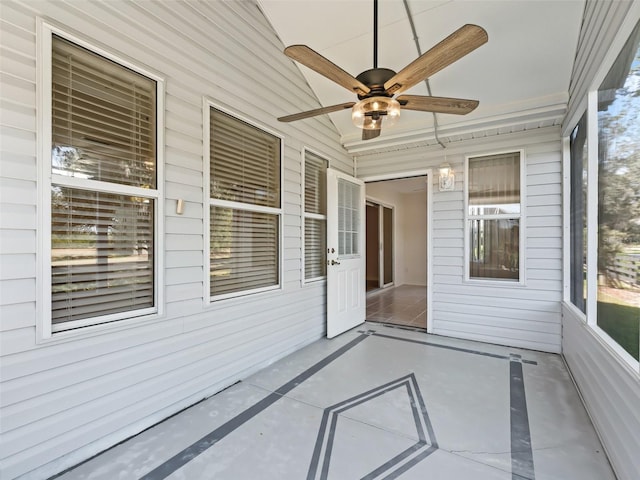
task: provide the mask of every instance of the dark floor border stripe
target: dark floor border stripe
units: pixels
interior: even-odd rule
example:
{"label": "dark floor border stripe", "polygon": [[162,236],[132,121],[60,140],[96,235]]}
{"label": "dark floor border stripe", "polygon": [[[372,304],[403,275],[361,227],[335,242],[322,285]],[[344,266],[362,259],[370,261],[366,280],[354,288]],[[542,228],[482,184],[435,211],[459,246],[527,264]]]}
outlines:
{"label": "dark floor border stripe", "polygon": [[438,443],[436,438],[434,429],[427,411],[425,402],[418,385],[417,380],[412,373],[412,385],[414,389],[415,393],[415,397],[419,403],[419,407],[422,413],[422,417],[425,421],[425,425],[432,447],[439,448]]}
{"label": "dark floor border stripe", "polygon": [[[427,443],[419,441],[391,459],[370,473],[361,478],[361,480],[373,480],[397,465],[423,448],[428,449]],[[389,473],[389,475],[384,478],[395,478],[390,476],[394,474],[401,467]]]}
{"label": "dark floor border stripe", "polygon": [[532,450],[530,429],[525,392],[522,364],[518,356],[512,356],[510,364],[510,415],[511,437],[511,454],[512,480],[518,480],[525,478],[531,480],[535,480],[535,473]]}
{"label": "dark floor border stripe", "polygon": [[405,382],[411,378],[413,374],[411,373],[404,376],[394,380],[382,385],[361,393],[345,400],[339,402],[326,408],[326,410],[334,410],[342,407],[346,405],[349,405],[356,401],[369,396],[376,394],[373,396],[377,396],[380,394],[378,392],[383,389],[392,389],[397,388],[401,383]]}
{"label": "dark floor border stripe", "polygon": [[[321,478],[327,478],[329,465],[329,456],[327,452],[331,450],[335,433],[337,422],[337,414],[341,413],[365,402],[408,384],[409,379],[414,375],[410,374],[378,387],[374,388],[350,398],[325,408],[320,428],[318,432],[310,466],[308,471],[307,480],[311,480],[315,478],[323,449],[325,447],[325,454],[321,471]],[[331,423],[326,447],[324,445],[324,438],[326,433],[329,417],[331,417]]]}
{"label": "dark floor border stripe", "polygon": [[509,359],[509,356],[502,355],[459,347],[444,345],[436,343],[411,339],[378,333],[373,333],[370,335],[386,338],[398,340],[402,341],[430,346],[467,353],[501,359]]}
{"label": "dark floor border stripe", "polygon": [[432,445],[426,450],[421,452],[403,465],[386,476],[383,480],[392,480],[397,478],[411,468],[419,463],[437,450],[437,447]]}
{"label": "dark floor border stripe", "polygon": [[142,476],[140,480],[160,480],[167,477],[208,449],[270,406],[287,393],[305,381],[313,375],[370,336],[371,331],[360,335],[334,352],[312,366],[276,390],[260,401],[245,410],[202,438],[181,451],[153,470]]}
{"label": "dark floor border stripe", "polygon": [[[510,356],[503,355],[458,347],[440,344],[427,341],[416,340],[374,332],[370,335],[379,337],[419,344],[466,353],[506,360],[510,360]],[[537,365],[537,361],[527,360],[522,360],[522,363]]]}
{"label": "dark floor border stripe", "polygon": [[[333,449],[338,420],[340,414],[398,388],[405,388],[409,400],[419,441],[360,479],[362,480],[371,480],[388,472],[387,478],[394,478],[392,468],[408,459],[411,466],[417,463],[409,459],[417,453],[416,458],[426,458],[421,451],[431,447],[437,450],[437,444],[429,416],[414,373],[411,373],[395,380],[347,399],[325,408],[306,480],[313,480],[318,478],[318,468],[320,468],[319,479],[326,480],[329,476],[330,461]],[[429,439],[425,434],[425,427],[429,435]],[[322,465],[320,463],[320,456],[323,456]],[[401,471],[407,471],[401,465]]]}

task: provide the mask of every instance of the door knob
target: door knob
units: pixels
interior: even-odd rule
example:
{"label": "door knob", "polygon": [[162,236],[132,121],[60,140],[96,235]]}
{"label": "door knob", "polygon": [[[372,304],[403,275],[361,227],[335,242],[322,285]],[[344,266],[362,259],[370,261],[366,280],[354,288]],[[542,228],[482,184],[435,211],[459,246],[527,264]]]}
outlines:
{"label": "door knob", "polygon": [[335,260],[331,260],[331,265],[340,265],[340,262]]}

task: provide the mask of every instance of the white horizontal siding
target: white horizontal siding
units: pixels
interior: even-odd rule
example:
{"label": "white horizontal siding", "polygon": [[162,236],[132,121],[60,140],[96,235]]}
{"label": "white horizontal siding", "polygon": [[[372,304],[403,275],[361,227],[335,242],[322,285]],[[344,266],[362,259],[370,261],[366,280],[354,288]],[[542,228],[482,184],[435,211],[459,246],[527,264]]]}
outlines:
{"label": "white horizontal siding", "polygon": [[563,310],[563,353],[576,384],[597,431],[605,447],[609,458],[619,480],[637,480],[640,467],[640,375],[618,360],[617,356],[612,354],[604,341],[575,314],[574,310],[564,305]]}
{"label": "white horizontal siding", "polygon": [[[432,186],[433,216],[433,302],[431,323],[434,333],[553,352],[561,351],[562,250],[561,145],[559,127],[549,129],[493,137],[490,144],[484,139],[449,145],[445,150],[416,148],[361,156],[357,159],[358,175],[363,177],[383,174],[392,171],[408,171],[427,168],[437,169],[446,160],[454,170],[456,178],[455,192],[438,192],[437,175]],[[480,155],[509,149],[525,151],[526,186],[525,211],[525,286],[487,284],[464,281],[464,159],[466,155]]]}
{"label": "white horizontal siding", "polygon": [[581,29],[576,50],[576,55],[573,67],[569,89],[570,97],[567,114],[563,123],[563,129],[567,130],[575,125],[586,108],[586,96],[588,91],[592,86],[593,78],[600,67],[620,26],[624,21],[633,1],[629,0],[603,1],[599,0],[586,0]]}
{"label": "white horizontal siding", "polygon": [[[120,1],[36,2],[3,0],[0,10],[0,286],[0,324],[2,435],[0,442],[0,466],[3,480],[20,476],[44,478],[74,464],[247,375],[254,370],[320,337],[325,332],[325,283],[302,286],[301,231],[301,151],[304,145],[328,158],[333,167],[352,174],[354,165],[341,146],[335,128],[325,116],[285,125],[274,120],[281,115],[320,106],[294,63],[282,54],[283,46],[254,2],[172,2]],[[162,76],[166,81],[165,103],[164,230],[165,285],[160,285],[164,295],[165,315],[161,320],[116,329],[87,330],[83,335],[63,334],[64,341],[36,344],[38,169],[36,135],[36,18],[40,16],[116,55]],[[204,219],[209,210],[203,206],[203,95],[228,110],[284,136],[282,289],[206,305],[203,278]],[[176,215],[176,200],[185,200],[184,214]]]}

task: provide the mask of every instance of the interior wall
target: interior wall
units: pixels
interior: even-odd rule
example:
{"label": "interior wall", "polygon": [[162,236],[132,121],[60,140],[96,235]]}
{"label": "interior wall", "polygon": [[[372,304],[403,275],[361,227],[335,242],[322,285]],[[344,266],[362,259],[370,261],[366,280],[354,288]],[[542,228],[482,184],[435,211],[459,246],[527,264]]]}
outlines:
{"label": "interior wall", "polygon": [[394,224],[393,229],[394,239],[396,246],[394,254],[394,285],[398,286],[406,283],[404,271],[405,259],[404,249],[400,247],[404,244],[405,233],[403,226],[404,218],[401,206],[403,202],[401,194],[390,188],[383,182],[366,183],[366,195],[368,199],[372,199],[394,207]]}
{"label": "interior wall", "polygon": [[366,271],[367,291],[371,288],[369,284],[376,283],[376,289],[380,279],[379,267],[380,265],[379,256],[379,215],[380,211],[378,207],[367,205],[366,208]]}
{"label": "interior wall", "polygon": [[402,201],[404,240],[402,247],[405,259],[404,268],[404,282],[411,285],[426,286],[427,274],[427,211],[426,205],[427,197],[426,191],[401,195]]}

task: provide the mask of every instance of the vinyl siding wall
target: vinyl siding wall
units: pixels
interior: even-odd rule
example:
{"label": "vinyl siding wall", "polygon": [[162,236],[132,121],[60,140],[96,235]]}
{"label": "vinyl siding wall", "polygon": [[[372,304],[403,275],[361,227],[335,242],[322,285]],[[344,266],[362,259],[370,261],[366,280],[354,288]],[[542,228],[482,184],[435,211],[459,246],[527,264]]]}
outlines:
{"label": "vinyl siding wall", "polygon": [[[456,183],[454,192],[440,192],[438,188],[438,174],[433,174],[433,266],[433,303],[431,323],[434,333],[438,334],[559,353],[561,348],[562,251],[561,146],[559,127],[553,127],[527,132],[507,134],[450,144],[444,150],[440,147],[416,148],[357,157],[357,175],[363,178],[400,171],[412,171],[430,168],[437,172],[439,165],[447,161],[455,171]],[[524,149],[526,178],[524,215],[525,259],[525,285],[515,285],[464,281],[464,164],[465,156]]]}
{"label": "vinyl siding wall", "polygon": [[617,0],[613,1],[589,0],[585,4],[582,25],[579,35],[576,56],[574,62],[569,89],[570,96],[568,113],[563,124],[564,128],[573,128],[586,108],[586,97],[594,76],[605,58],[612,42],[618,32],[619,27],[625,19],[633,2],[632,0]]}
{"label": "vinyl siding wall", "polygon": [[[0,249],[0,351],[1,405],[0,476],[6,480],[26,474],[26,478],[43,478],[69,467],[246,376],[253,371],[322,336],[325,329],[325,283],[302,285],[302,232],[301,151],[305,145],[329,159],[332,167],[352,174],[352,161],[340,146],[338,134],[326,116],[291,124],[277,123],[276,116],[320,106],[296,66],[281,53],[283,46],[254,2],[181,2],[3,1],[0,10],[0,109]],[[165,79],[164,215],[164,285],[160,285],[166,314],[159,320],[112,329],[99,328],[59,342],[36,343],[36,305],[39,295],[37,244],[38,238],[37,200],[43,185],[38,185],[36,69],[37,16],[138,66],[156,72]],[[284,138],[282,290],[208,304],[204,302],[204,217],[209,212],[203,205],[203,95],[227,110],[281,134]],[[184,215],[175,214],[176,200],[185,199]]]}
{"label": "vinyl siding wall", "polygon": [[[563,304],[563,354],[587,409],[599,434],[616,474],[620,480],[636,480],[640,471],[640,381],[640,374],[618,358],[616,354],[585,322],[584,316],[569,305]],[[586,1],[583,21],[570,90],[570,113],[562,126],[567,136],[585,110],[587,92],[593,87],[594,79],[608,54],[615,58],[619,52],[610,52],[611,46],[625,21],[637,19],[640,2],[623,1],[608,2],[600,1]],[[630,13],[630,9],[635,9],[635,13]]]}
{"label": "vinyl siding wall", "polygon": [[636,480],[640,471],[640,399],[640,376],[627,365],[620,361],[600,337],[593,332],[575,310],[565,305],[563,309],[563,354],[576,384],[619,480]]}

